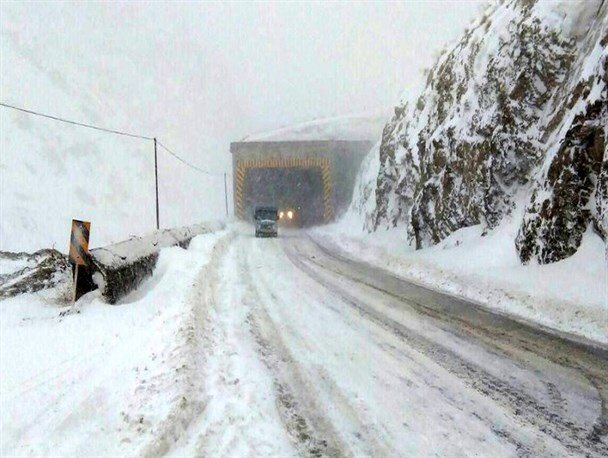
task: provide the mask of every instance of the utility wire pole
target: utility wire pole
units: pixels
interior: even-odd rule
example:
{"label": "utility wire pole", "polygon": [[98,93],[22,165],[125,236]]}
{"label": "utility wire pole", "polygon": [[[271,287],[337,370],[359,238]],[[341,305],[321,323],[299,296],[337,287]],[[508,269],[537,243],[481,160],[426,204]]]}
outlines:
{"label": "utility wire pole", "polygon": [[224,173],[224,183],[225,197],[225,201],[226,217],[230,216],[229,215],[228,206],[227,185],[227,173]]}
{"label": "utility wire pole", "polygon": [[159,228],[159,208],[158,185],[158,172],[157,149],[157,140],[155,136],[154,138],[154,150],[155,172],[155,182],[156,204],[156,225],[157,231]]}
{"label": "utility wire pole", "polygon": [[[158,146],[187,166],[201,173],[211,176],[219,176],[222,172],[215,172],[202,169],[184,159],[184,158],[175,153],[162,143],[158,141],[156,137],[152,137],[111,129],[104,127],[72,120],[49,114],[31,110],[5,103],[0,100],[0,106],[32,115],[51,119],[60,122],[108,133],[118,135],[148,140],[153,140],[154,144],[155,189],[156,223],[157,231],[160,227],[159,220],[158,160]],[[226,214],[228,217],[227,173],[224,172],[224,184],[225,196]]]}

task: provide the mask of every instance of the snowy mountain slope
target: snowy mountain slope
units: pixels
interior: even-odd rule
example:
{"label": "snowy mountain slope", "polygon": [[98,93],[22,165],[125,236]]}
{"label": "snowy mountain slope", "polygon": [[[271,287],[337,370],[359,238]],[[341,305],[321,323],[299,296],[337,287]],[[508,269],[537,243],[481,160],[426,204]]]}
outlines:
{"label": "snowy mountain slope", "polygon": [[[101,246],[156,229],[155,214],[154,151],[152,141],[113,135],[70,125],[0,107],[0,250],[29,252],[53,246],[63,252],[67,251],[71,218],[91,220],[91,247]],[[156,107],[158,98],[153,92],[142,98],[147,88],[154,87],[154,75],[134,71],[134,63],[123,49],[107,56],[103,52],[114,45],[99,46],[101,55],[87,55],[77,43],[66,40],[73,49],[63,55],[61,46],[40,53],[30,46],[33,34],[42,33],[32,24],[27,29],[12,20],[11,9],[3,10],[0,55],[1,68],[0,99],[5,102],[70,119],[149,136],[157,135],[178,153],[185,154],[163,135],[172,138],[172,133],[159,119],[175,122],[170,113],[155,109],[149,109],[149,119],[135,118],[128,114],[141,112],[142,106]],[[159,149],[159,188],[161,228],[179,226],[225,216],[223,177],[203,175],[186,167],[164,151]],[[93,33],[87,40],[102,39]],[[139,91],[128,93],[128,89],[137,87]],[[200,166],[208,165],[192,160]]]}
{"label": "snowy mountain slope", "polygon": [[[420,248],[435,244],[459,228],[481,223],[487,229],[493,229],[515,206],[516,196],[530,192],[531,187],[542,187],[543,175],[572,123],[582,122],[576,116],[586,110],[593,132],[606,123],[605,57],[608,5],[601,1],[578,2],[508,1],[489,7],[452,49],[442,55],[429,73],[425,87],[420,94],[409,94],[395,110],[395,115],[385,127],[380,145],[371,152],[361,173],[351,210],[362,217],[367,231],[405,225],[411,243]],[[589,142],[582,142],[583,157],[588,157],[589,145],[593,145],[593,167],[581,165],[579,173],[587,176],[585,186],[573,186],[567,198],[572,202],[573,193],[582,197],[572,205],[572,219],[580,221],[570,241],[548,228],[542,235],[533,227],[524,225],[518,237],[520,259],[526,261],[537,255],[541,262],[558,260],[574,252],[593,214],[598,228],[602,227],[604,205],[602,198],[605,180],[598,180],[598,157],[606,157],[604,137],[594,133]],[[530,202],[539,201],[558,189],[547,185],[543,194],[536,190]],[[583,211],[588,199],[584,193],[598,195],[594,210]],[[539,210],[531,204],[523,221],[530,222]],[[567,170],[570,166],[562,160],[561,166],[556,164],[550,177],[555,176],[555,169]],[[587,91],[576,90],[578,82],[588,80]],[[547,228],[554,215],[540,214]],[[535,247],[549,241],[547,255]],[[567,210],[555,205],[559,213]],[[595,103],[595,109],[585,108]]]}
{"label": "snowy mountain slope", "polygon": [[[113,135],[70,125],[0,107],[0,250],[32,252],[50,246],[66,253],[72,217],[92,221],[91,248],[146,234],[155,229],[154,172],[154,149],[151,141]],[[31,46],[31,35],[41,32],[34,27],[23,30],[8,8],[2,19],[0,58],[2,73],[0,84],[0,99],[11,104],[75,120],[149,136],[156,135],[173,150],[183,156],[190,151],[179,149],[185,139],[206,146],[207,137],[197,141],[212,120],[197,120],[200,125],[188,126],[187,135],[177,130],[182,120],[175,111],[165,111],[167,100],[176,89],[163,86],[163,94],[158,94],[159,82],[165,83],[162,67],[177,57],[166,58],[162,65],[151,59],[152,72],[137,72],[131,54],[112,39],[108,45],[97,36],[90,37],[101,51],[99,56],[88,56],[76,43],[62,56],[60,45],[41,53]],[[225,217],[223,176],[204,175],[185,166],[159,148],[159,191],[161,228],[177,227]],[[256,136],[249,139],[374,139],[379,135],[387,117],[383,114],[364,114],[318,120]],[[222,171],[217,164],[230,159],[227,149],[187,159],[201,168]],[[175,49],[179,56],[185,58],[183,49]],[[143,111],[145,116],[132,116]]]}

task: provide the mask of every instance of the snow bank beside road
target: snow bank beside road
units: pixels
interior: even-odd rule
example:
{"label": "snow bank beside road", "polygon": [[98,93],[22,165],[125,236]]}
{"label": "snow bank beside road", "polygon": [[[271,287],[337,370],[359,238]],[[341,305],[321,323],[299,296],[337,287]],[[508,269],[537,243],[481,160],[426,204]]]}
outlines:
{"label": "snow bank beside road", "polygon": [[608,343],[608,262],[604,242],[589,229],[578,252],[565,260],[547,265],[521,265],[513,242],[519,219],[515,215],[508,218],[496,229],[481,237],[482,228],[478,225],[458,230],[436,246],[416,251],[405,244],[404,228],[365,234],[358,230],[359,224],[352,224],[348,217],[333,225],[313,231],[314,238],[329,241],[355,257],[425,285],[478,302],[489,308],[537,323],[546,327],[587,338],[604,344]]}
{"label": "snow bank beside road", "polygon": [[217,221],[176,228],[159,230],[142,237],[134,236],[127,240],[112,245],[91,250],[92,269],[96,272],[92,275],[92,279],[108,302],[113,304],[133,290],[146,278],[151,275],[156,264],[160,249],[172,246],[187,247],[194,236],[202,234],[221,230],[225,227],[224,223]]}
{"label": "snow bank beside road", "polygon": [[59,310],[47,301],[51,292],[23,295],[0,302],[0,319],[1,424],[0,454],[26,456],[119,456],[141,454],[157,454],[168,447],[164,442],[202,407],[192,393],[198,382],[197,312],[190,288],[201,270],[209,261],[215,246],[222,243],[226,233],[212,233],[193,238],[188,250],[173,246],[162,250],[153,276],[145,281],[138,290],[125,298],[120,307],[110,307],[101,300],[97,291],[80,299],[81,313],[59,317]]}
{"label": "snow bank beside road", "polygon": [[160,249],[185,243],[189,243],[190,240],[197,235],[214,231],[218,231],[224,228],[224,223],[220,221],[215,221],[208,223],[202,223],[171,229],[164,229],[153,232],[144,236],[135,236],[121,242],[91,250],[91,253],[95,260],[109,266],[114,266],[122,264],[125,262],[132,262],[155,253]]}

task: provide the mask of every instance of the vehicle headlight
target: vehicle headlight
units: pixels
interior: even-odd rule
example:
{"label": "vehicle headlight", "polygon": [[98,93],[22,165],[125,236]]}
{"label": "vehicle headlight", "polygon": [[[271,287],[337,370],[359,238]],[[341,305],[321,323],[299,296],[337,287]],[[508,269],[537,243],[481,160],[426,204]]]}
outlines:
{"label": "vehicle headlight", "polygon": [[289,210],[287,213],[288,218],[291,219],[292,219],[294,215],[293,212],[294,211]]}
{"label": "vehicle headlight", "polygon": [[280,212],[279,213],[279,219],[283,219],[284,215],[284,212],[282,211]]}

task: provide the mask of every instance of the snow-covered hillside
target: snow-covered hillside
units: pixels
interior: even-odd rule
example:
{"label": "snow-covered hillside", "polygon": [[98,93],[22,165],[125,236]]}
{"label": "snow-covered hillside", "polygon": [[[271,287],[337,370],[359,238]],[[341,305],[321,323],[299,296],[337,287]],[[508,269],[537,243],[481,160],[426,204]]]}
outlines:
{"label": "snow-covered hillside", "polygon": [[556,261],[572,255],[577,249],[587,228],[591,226],[606,240],[607,165],[608,85],[608,3],[600,1],[568,2],[523,1],[513,0],[494,5],[466,31],[458,43],[442,55],[429,73],[422,94],[407,94],[384,129],[381,142],[370,153],[360,175],[351,210],[369,231],[400,226],[406,228],[408,240],[419,249],[435,244],[461,228],[482,223],[484,233],[498,226],[517,204],[526,208],[516,240],[519,257],[524,262],[537,258],[541,263]]}
{"label": "snow-covered hillside", "polygon": [[[32,252],[41,248],[53,247],[63,252],[67,251],[71,218],[91,220],[91,248],[122,240],[134,235],[143,235],[155,229],[154,149],[151,141],[109,134],[67,124],[0,107],[0,250]],[[4,101],[66,118],[148,136],[170,134],[169,138],[180,138],[158,120],[166,115],[161,112],[150,112],[150,119],[133,119],[126,113],[137,112],[141,105],[154,105],[154,98],[125,98],[124,86],[137,86],[136,73],[130,71],[132,64],[124,55],[113,55],[111,61],[122,67],[120,85],[106,74],[95,75],[93,62],[99,66],[98,60],[84,56],[82,61],[61,65],[56,54],[42,55],[28,50],[27,40],[8,17],[2,30],[1,63],[3,67],[0,98]],[[177,227],[225,217],[223,176],[205,175],[189,168],[159,147],[159,191],[161,228]],[[370,140],[379,136],[388,116],[381,114],[364,114],[318,120],[250,137],[246,140]],[[185,156],[197,165],[217,172],[218,159],[194,160]],[[160,132],[142,131],[142,126],[158,126]],[[230,158],[227,147],[215,155]],[[81,81],[94,81],[95,85],[83,87]],[[166,145],[184,155],[172,142]],[[154,81],[146,79],[141,84],[150,86]],[[19,90],[28,86],[27,94]]]}
{"label": "snow-covered hillside", "polygon": [[[154,150],[152,141],[114,135],[54,121],[0,107],[0,251],[31,251],[52,246],[66,253],[69,241],[70,219],[75,218],[91,221],[91,248],[149,232],[156,228],[155,212]],[[148,136],[158,135],[170,148],[200,166],[217,170],[217,164],[202,163],[180,149],[181,144],[173,139],[182,138],[164,124],[174,122],[171,114],[155,108],[162,98],[152,93],[146,94],[145,87],[154,88],[159,75],[135,71],[134,64],[124,49],[114,49],[114,39],[99,47],[102,56],[85,54],[87,49],[68,39],[71,53],[60,47],[41,50],[30,45],[40,31],[34,23],[25,28],[12,14],[18,5],[3,10],[0,57],[1,72],[0,99],[4,102],[83,122]],[[173,227],[224,217],[224,177],[203,175],[185,166],[159,148],[160,227]],[[142,106],[148,107],[149,119],[134,118],[128,114],[143,111]],[[86,40],[108,40],[94,32]],[[129,93],[129,88],[138,88],[142,93]]]}

